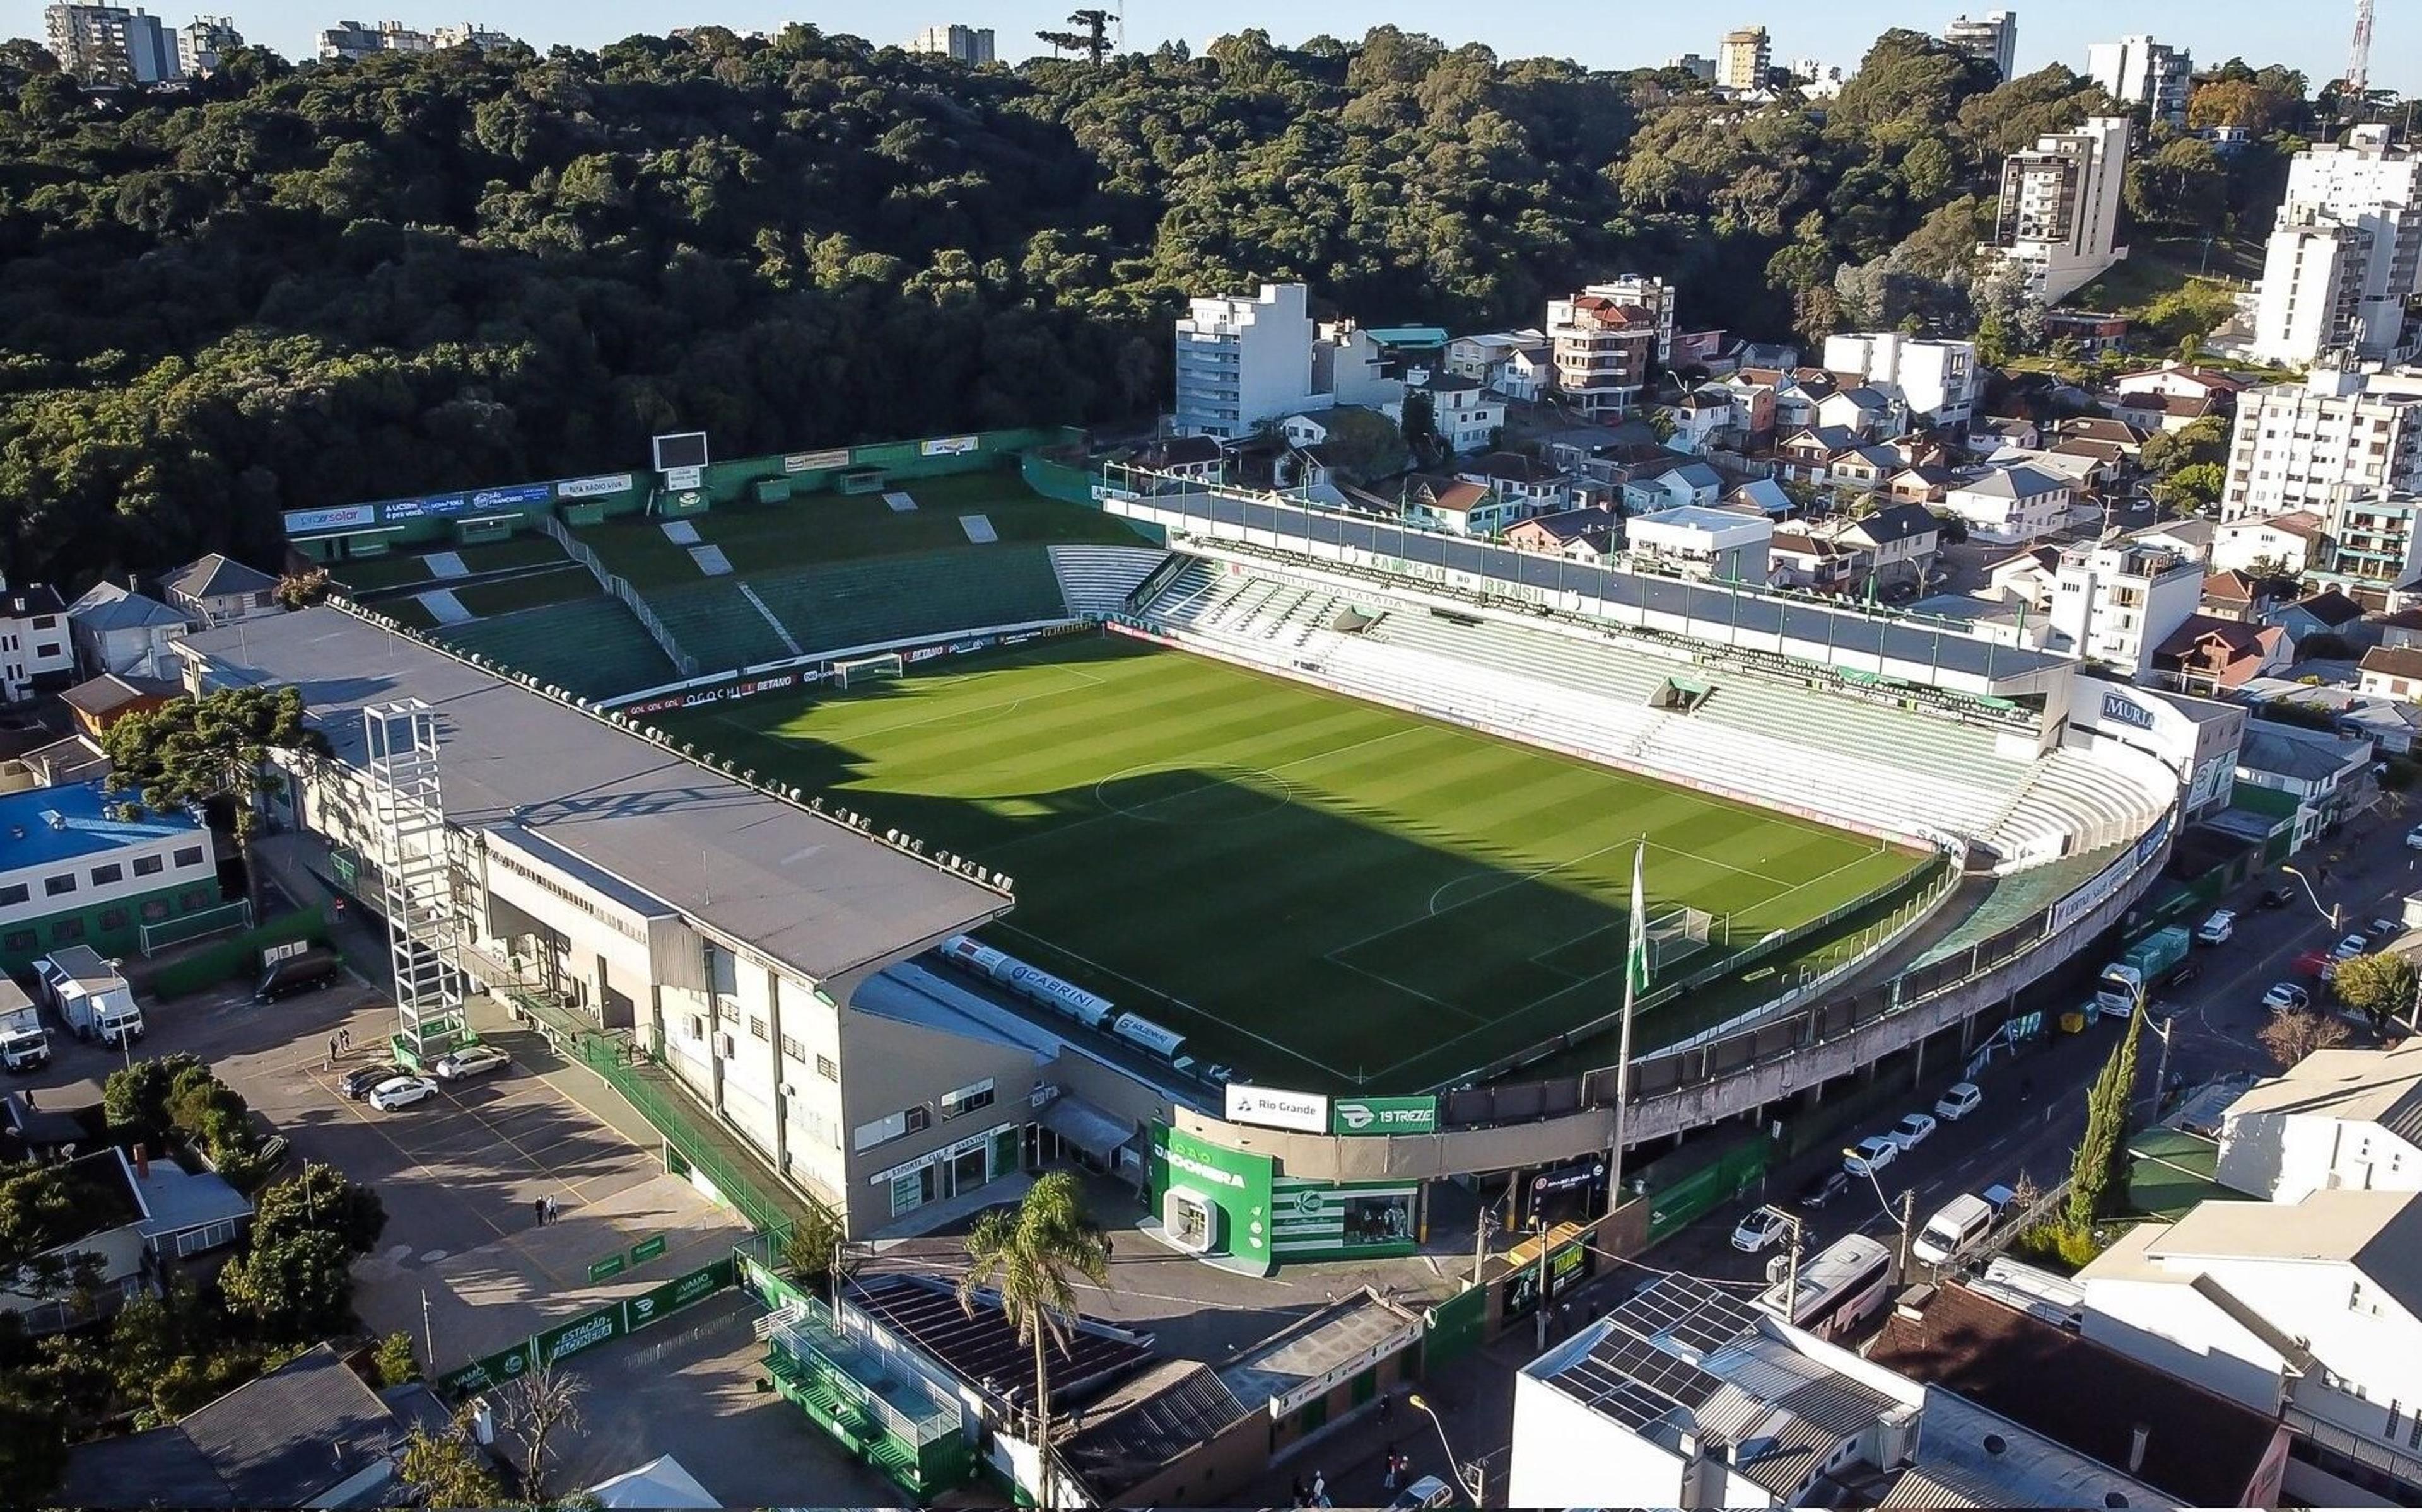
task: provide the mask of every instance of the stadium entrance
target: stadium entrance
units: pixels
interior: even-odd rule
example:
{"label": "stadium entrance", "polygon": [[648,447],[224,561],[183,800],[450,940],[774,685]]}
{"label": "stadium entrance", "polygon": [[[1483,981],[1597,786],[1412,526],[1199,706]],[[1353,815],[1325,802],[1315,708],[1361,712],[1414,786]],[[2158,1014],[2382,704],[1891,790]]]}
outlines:
{"label": "stadium entrance", "polygon": [[1155,1125],[1151,1162],[1151,1208],[1162,1241],[1214,1264],[1248,1274],[1266,1275],[1286,1261],[1384,1258],[1416,1254],[1427,1221],[1426,1187],[1421,1182],[1329,1183],[1284,1176],[1272,1157],[1224,1147],[1164,1125]]}

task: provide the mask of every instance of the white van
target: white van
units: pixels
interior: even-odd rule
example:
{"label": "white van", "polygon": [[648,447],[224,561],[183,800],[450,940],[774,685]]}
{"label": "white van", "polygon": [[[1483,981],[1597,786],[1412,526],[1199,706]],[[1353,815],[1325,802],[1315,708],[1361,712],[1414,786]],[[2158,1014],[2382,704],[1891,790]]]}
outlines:
{"label": "white van", "polygon": [[1911,1252],[1920,1262],[1941,1266],[1992,1227],[1998,1209],[1985,1198],[1973,1194],[1964,1194],[1946,1204],[1929,1218],[1913,1243]]}

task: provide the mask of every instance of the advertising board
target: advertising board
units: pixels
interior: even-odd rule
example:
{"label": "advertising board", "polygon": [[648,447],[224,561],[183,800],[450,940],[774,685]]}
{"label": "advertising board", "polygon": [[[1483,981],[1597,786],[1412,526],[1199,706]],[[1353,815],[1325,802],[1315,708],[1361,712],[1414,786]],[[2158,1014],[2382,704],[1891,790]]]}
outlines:
{"label": "advertising board", "polygon": [[1225,1087],[1225,1117],[1230,1121],[1317,1133],[1329,1133],[1331,1123],[1329,1099],[1323,1095],[1231,1082]]}
{"label": "advertising board", "polygon": [[557,498],[574,499],[604,496],[629,491],[635,486],[635,475],[625,473],[564,480],[553,485]]}
{"label": "advertising board", "polygon": [[1172,1186],[1192,1191],[1222,1211],[1225,1253],[1266,1270],[1271,1259],[1273,1161],[1268,1157],[1226,1148],[1167,1126],[1156,1126],[1153,1156],[1156,1206]]}
{"label": "advertising board", "polygon": [[1399,1134],[1427,1134],[1437,1130],[1438,1099],[1425,1097],[1406,1097],[1338,1099],[1331,1101],[1329,1133],[1346,1137],[1371,1137]]}
{"label": "advertising board", "polygon": [[315,509],[286,511],[282,517],[284,528],[289,536],[367,527],[377,523],[378,507],[374,505],[356,505]]}
{"label": "advertising board", "polygon": [[974,452],[981,447],[981,437],[973,435],[927,440],[920,444],[921,455],[929,457],[961,455]]}
{"label": "advertising board", "polygon": [[849,448],[843,447],[800,454],[786,455],[783,459],[783,470],[787,475],[843,468],[849,466],[852,454]]}

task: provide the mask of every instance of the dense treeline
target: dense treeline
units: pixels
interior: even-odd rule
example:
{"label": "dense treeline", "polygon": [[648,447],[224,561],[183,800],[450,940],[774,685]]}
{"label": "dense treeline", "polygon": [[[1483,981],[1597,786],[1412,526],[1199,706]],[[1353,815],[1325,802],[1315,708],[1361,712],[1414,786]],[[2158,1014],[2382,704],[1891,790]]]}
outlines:
{"label": "dense treeline", "polygon": [[[31,43],[0,45],[0,565],[65,585],[216,548],[271,558],[276,509],[628,465],[652,430],[702,426],[723,455],[987,426],[1140,417],[1166,399],[1169,320],[1188,293],[1299,276],[1327,303],[1371,321],[1535,322],[1543,301],[1588,277],[1633,268],[1679,279],[1688,320],[1767,335],[1855,320],[1949,318],[2001,155],[2106,102],[2059,67],[2004,85],[1914,33],[1887,33],[1831,108],[1727,105],[1683,77],[1498,57],[1391,29],[1283,50],[1257,32],[1089,67],[1053,61],[977,71],[795,26],[770,39],[635,38],[596,52],[457,51],[296,70],[262,51],[239,53],[195,94],[90,101]],[[2150,210],[2210,186],[2184,163],[2144,188]]]}

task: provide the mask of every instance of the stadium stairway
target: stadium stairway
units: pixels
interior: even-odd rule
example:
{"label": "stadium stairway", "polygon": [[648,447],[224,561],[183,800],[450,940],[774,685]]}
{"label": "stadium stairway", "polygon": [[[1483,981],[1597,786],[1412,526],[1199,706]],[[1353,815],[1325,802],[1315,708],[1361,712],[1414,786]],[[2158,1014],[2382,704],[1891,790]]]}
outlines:
{"label": "stadium stairway", "polygon": [[[1200,561],[1174,575],[1144,611],[1152,620],[1285,671],[1313,665],[1339,687],[1548,743],[1582,751],[1689,786],[1712,787],[1776,806],[1802,809],[1894,834],[1958,834],[1985,843],[2013,869],[2121,842],[2142,833],[2169,801],[2163,783],[2084,750],[2059,750],[2029,763],[1999,754],[1995,730],[1722,666],[1672,660],[1620,643],[1489,618],[1470,622],[1373,593],[1349,598],[1331,585],[1260,569],[1240,575]],[[1710,686],[1714,692],[1691,714],[1657,709],[1648,701],[1670,675]],[[1359,634],[1328,628],[1344,604],[1385,616]]]}
{"label": "stadium stairway", "polygon": [[1127,596],[1168,558],[1167,552],[1154,548],[1057,544],[1046,548],[1066,611],[1073,616],[1100,617],[1124,611]]}

